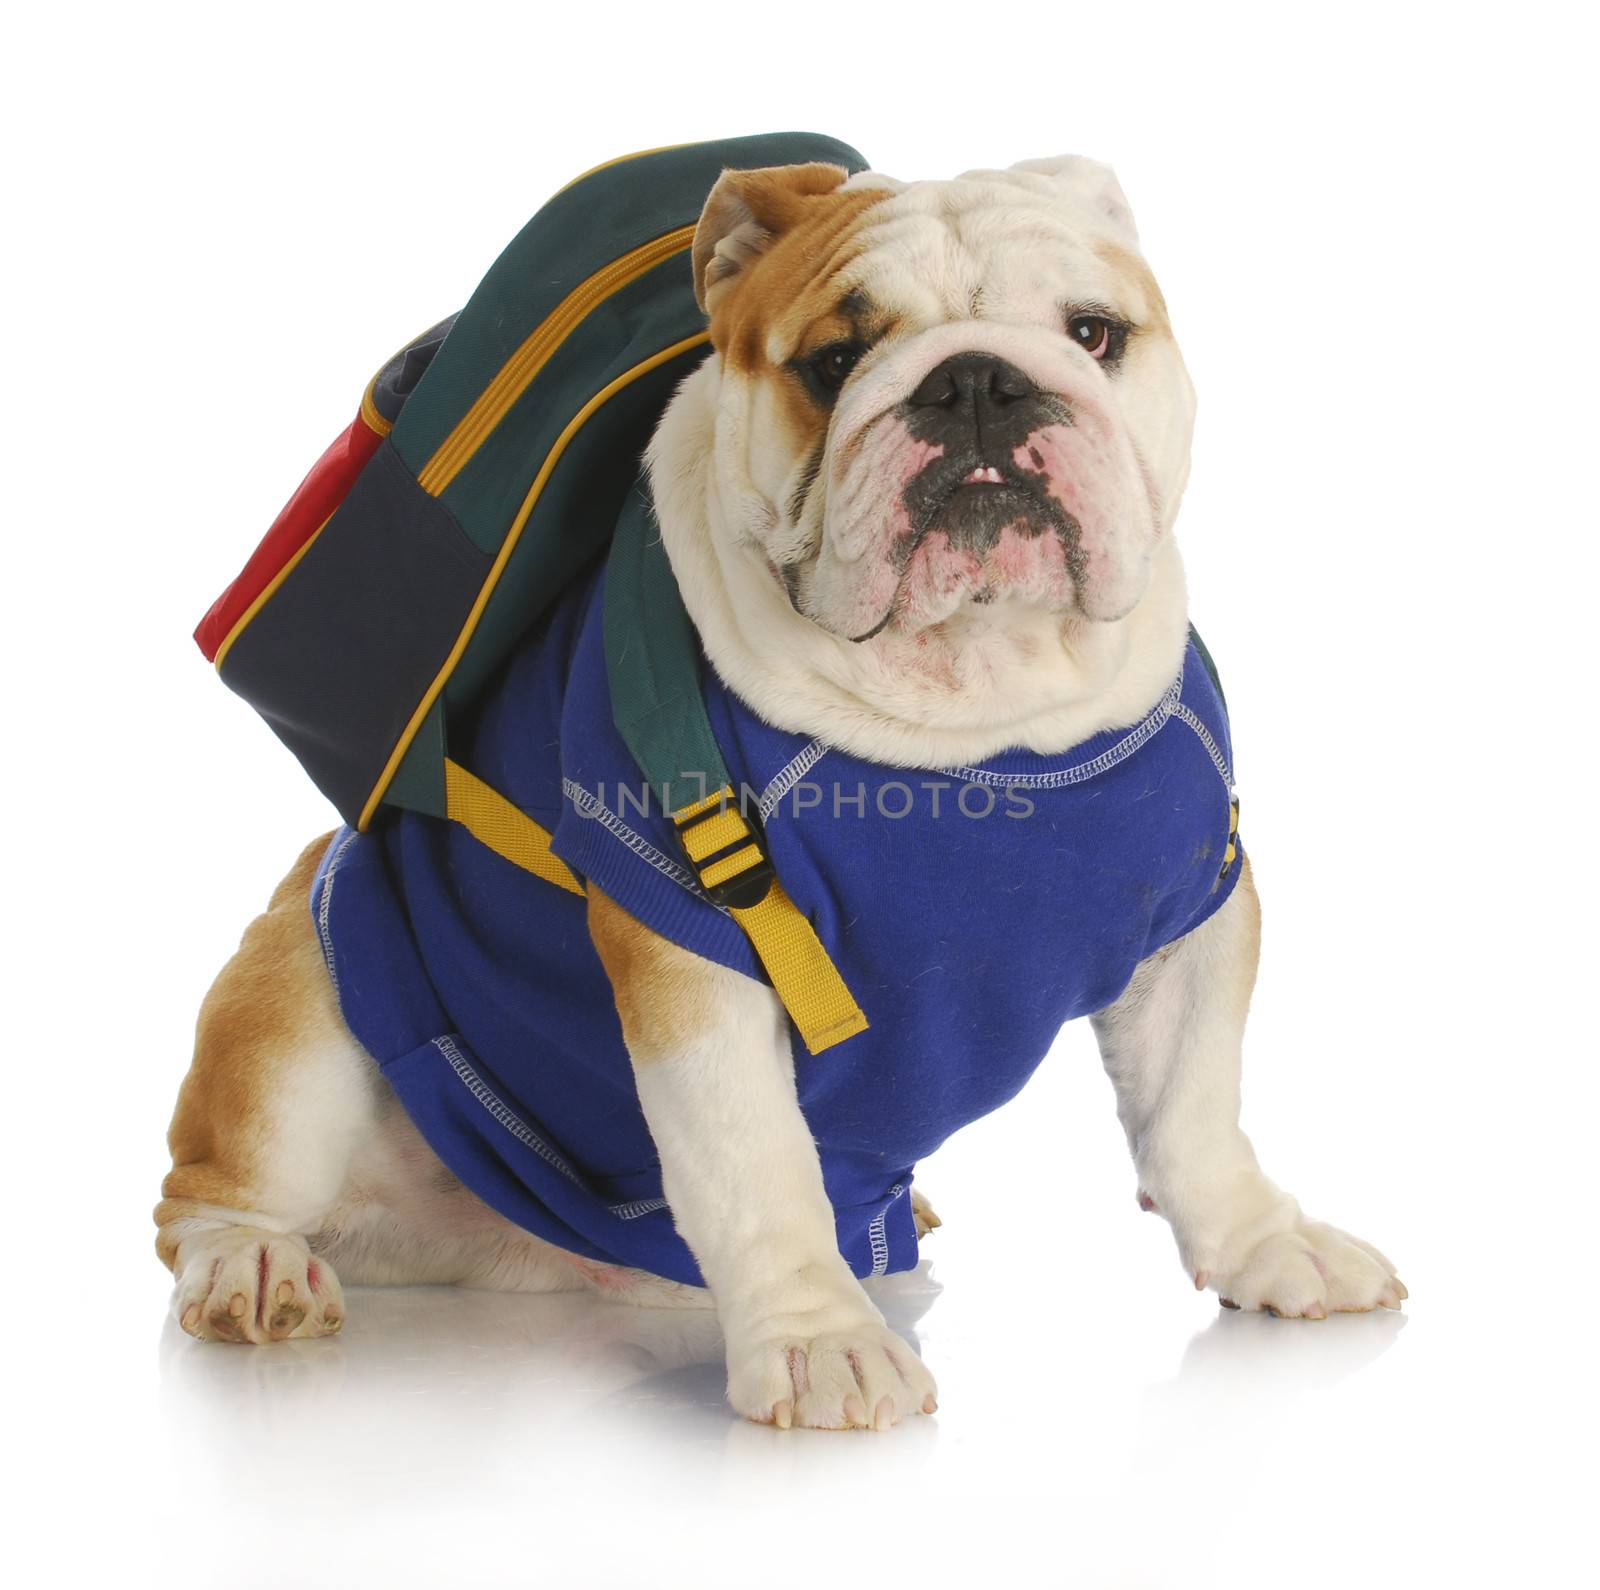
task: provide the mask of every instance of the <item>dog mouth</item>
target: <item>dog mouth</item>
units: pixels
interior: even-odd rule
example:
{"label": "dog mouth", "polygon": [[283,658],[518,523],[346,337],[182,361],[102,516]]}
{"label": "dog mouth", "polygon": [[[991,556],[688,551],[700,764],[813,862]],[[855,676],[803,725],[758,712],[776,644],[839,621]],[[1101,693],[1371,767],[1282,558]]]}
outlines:
{"label": "dog mouth", "polygon": [[847,638],[858,643],[875,638],[908,606],[908,589],[940,588],[957,605],[966,600],[984,606],[1020,586],[1020,565],[1026,565],[1035,581],[1046,563],[1070,570],[1077,562],[1078,524],[1042,485],[1024,470],[984,461],[940,459],[909,481],[902,495],[906,529],[886,550],[894,576],[894,592],[873,625]]}
{"label": "dog mouth", "polygon": [[972,457],[957,459],[936,459],[904,485],[901,496],[909,533],[901,536],[890,551],[902,568],[930,532],[943,529],[953,543],[984,552],[1006,525],[1014,525],[1026,534],[1040,534],[1053,525],[1062,526],[1067,517],[1040,479],[1011,463],[1002,464]]}
{"label": "dog mouth", "polygon": [[907,562],[932,533],[944,531],[953,547],[964,547],[979,553],[987,552],[1005,528],[1014,528],[1027,535],[1041,534],[1065,519],[1055,502],[1025,478],[994,465],[977,465],[945,489],[916,523],[916,532],[902,547]]}

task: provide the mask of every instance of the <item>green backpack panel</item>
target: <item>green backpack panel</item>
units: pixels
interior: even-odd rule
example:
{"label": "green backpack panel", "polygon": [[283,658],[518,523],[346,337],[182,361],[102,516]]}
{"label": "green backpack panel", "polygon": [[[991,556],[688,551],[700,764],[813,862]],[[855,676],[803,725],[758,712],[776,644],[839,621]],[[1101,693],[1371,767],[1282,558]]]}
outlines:
{"label": "green backpack panel", "polygon": [[727,780],[701,706],[696,651],[639,479],[641,453],[673,389],[704,355],[708,335],[691,286],[690,243],[705,198],[722,170],[825,160],[857,172],[866,164],[852,148],[823,136],[788,132],[651,151],[591,170],[548,201],[494,264],[465,308],[396,354],[367,388],[359,415],[313,469],[242,573],[203,619],[195,637],[229,686],[253,704],[349,822],[365,829],[385,802],[445,816],[448,727],[567,583],[617,539],[610,626],[647,636],[618,663],[612,685],[619,725],[651,785],[670,783],[669,808]]}

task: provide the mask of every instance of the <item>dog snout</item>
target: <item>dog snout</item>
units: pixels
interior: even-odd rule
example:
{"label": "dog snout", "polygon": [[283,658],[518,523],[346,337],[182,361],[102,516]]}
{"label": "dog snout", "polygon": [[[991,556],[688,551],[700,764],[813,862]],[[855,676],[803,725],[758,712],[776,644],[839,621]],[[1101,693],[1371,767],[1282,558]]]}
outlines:
{"label": "dog snout", "polygon": [[931,369],[905,401],[913,433],[925,440],[955,444],[976,442],[981,450],[984,439],[1024,434],[1044,417],[1045,395],[1017,365],[990,353],[970,351],[953,355]]}

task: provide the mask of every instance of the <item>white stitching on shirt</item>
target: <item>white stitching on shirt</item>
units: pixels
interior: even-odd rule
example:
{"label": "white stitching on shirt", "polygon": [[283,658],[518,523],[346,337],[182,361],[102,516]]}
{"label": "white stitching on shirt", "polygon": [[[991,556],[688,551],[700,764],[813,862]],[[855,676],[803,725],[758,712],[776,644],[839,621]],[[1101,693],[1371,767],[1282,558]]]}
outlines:
{"label": "white stitching on shirt", "polygon": [[1135,752],[1166,724],[1169,718],[1180,710],[1180,696],[1183,678],[1181,672],[1153,710],[1120,741],[1096,757],[1072,767],[1045,774],[1005,774],[982,768],[959,767],[948,770],[952,775],[966,780],[970,783],[1017,789],[1053,789],[1084,782],[1124,760]]}
{"label": "white stitching on shirt", "polygon": [[[449,1036],[435,1037],[432,1042],[476,1099],[496,1121],[558,1171],[576,1184],[582,1186],[582,1180],[572,1167],[494,1093],[470,1064]],[[629,1201],[608,1206],[609,1212],[623,1220],[632,1220],[668,1206],[665,1197]]]}
{"label": "white stitching on shirt", "polygon": [[345,852],[359,835],[353,830],[338,847],[329,861],[323,875],[321,894],[318,903],[317,925],[324,958],[336,998],[339,994],[339,980],[335,962],[329,917],[335,876]]}
{"label": "white stitching on shirt", "polygon": [[609,1205],[609,1212],[623,1220],[631,1220],[667,1207],[667,1200],[663,1198],[652,1198]]}
{"label": "white stitching on shirt", "polygon": [[1233,776],[1227,762],[1205,725],[1189,707],[1180,703],[1175,706],[1173,715],[1188,725],[1198,736],[1231,794],[1234,788]]}
{"label": "white stitching on shirt", "polygon": [[598,821],[631,850],[670,879],[708,904],[716,905],[709,900],[689,871],[658,850],[644,837],[629,827],[596,797],[572,780],[562,779],[563,792],[585,819]]}
{"label": "white stitching on shirt", "polygon": [[767,821],[786,795],[813,766],[827,753],[828,747],[821,739],[815,739],[802,749],[769,783],[759,798],[758,809],[762,822]]}
{"label": "white stitching on shirt", "polygon": [[559,1172],[580,1187],[584,1185],[577,1172],[494,1093],[474,1069],[448,1035],[433,1038],[432,1042],[475,1098],[509,1133],[527,1146]]}
{"label": "white stitching on shirt", "polygon": [[884,1206],[869,1224],[868,1235],[872,1258],[871,1274],[875,1276],[886,1274],[889,1254],[885,1228],[887,1215],[896,1200],[904,1191],[904,1184],[897,1183],[891,1188]]}

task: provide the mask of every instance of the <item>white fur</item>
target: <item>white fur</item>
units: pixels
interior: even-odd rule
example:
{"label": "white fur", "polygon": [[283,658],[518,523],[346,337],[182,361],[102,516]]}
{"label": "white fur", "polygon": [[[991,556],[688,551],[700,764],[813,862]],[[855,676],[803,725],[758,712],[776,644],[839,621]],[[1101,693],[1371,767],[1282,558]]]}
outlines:
{"label": "white fur", "polygon": [[1182,1261],[1198,1286],[1209,1286],[1238,1307],[1320,1319],[1330,1311],[1398,1307],[1404,1293],[1389,1262],[1371,1246],[1303,1215],[1296,1201],[1263,1175],[1249,1140],[1239,1126],[1241,1049],[1245,1015],[1255,969],[1257,924],[1253,885],[1244,878],[1226,904],[1200,928],[1143,963],[1120,1000],[1092,1018],[1141,1184],[1141,1202],[1163,1215],[1173,1229]]}
{"label": "white fur", "polygon": [[905,1415],[932,1410],[934,1381],[911,1348],[892,1331],[838,1252],[833,1211],[824,1190],[817,1153],[797,1101],[787,1016],[771,989],[724,968],[706,969],[703,976],[716,986],[721,1022],[709,1035],[665,1054],[633,1053],[639,1096],[661,1159],[664,1189],[678,1230],[692,1250],[716,1302],[727,1343],[730,1401],[743,1415],[760,1421],[828,1428],[892,1424]]}

